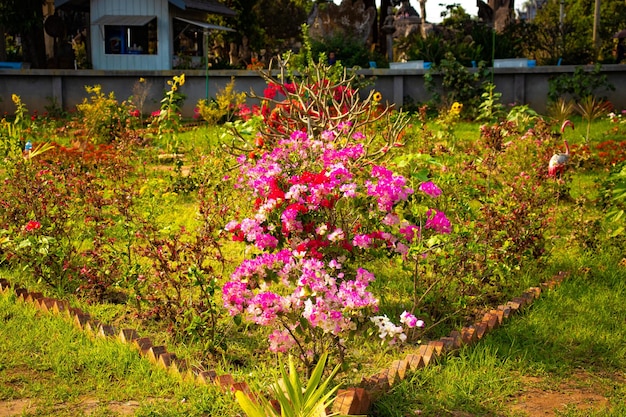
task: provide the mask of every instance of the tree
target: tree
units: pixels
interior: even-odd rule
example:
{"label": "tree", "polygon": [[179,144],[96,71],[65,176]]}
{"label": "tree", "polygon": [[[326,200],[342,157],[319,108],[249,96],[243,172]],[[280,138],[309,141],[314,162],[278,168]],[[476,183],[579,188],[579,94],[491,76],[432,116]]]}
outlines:
{"label": "tree", "polygon": [[0,4],[0,27],[4,26],[4,33],[19,34],[22,40],[23,60],[31,63],[32,68],[46,68],[46,62],[43,25],[43,6],[45,2],[42,0],[3,0]]}
{"label": "tree", "polygon": [[619,30],[626,27],[626,3],[622,0],[603,0],[601,4],[600,21],[600,49],[597,53],[592,42],[593,32],[594,0],[565,0],[564,17],[562,27],[560,23],[559,1],[548,1],[538,12],[534,22],[539,32],[539,41],[545,48],[545,55],[539,58],[546,63],[556,63],[560,57],[564,64],[587,64],[611,59],[610,52],[613,47],[612,35]]}

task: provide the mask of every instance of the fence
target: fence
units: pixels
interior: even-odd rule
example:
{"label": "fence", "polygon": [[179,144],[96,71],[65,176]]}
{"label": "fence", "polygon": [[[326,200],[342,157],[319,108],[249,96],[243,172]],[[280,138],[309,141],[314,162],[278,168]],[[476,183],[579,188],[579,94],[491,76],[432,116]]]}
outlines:
{"label": "fence", "polygon": [[[113,92],[119,101],[127,100],[133,93],[133,87],[140,77],[144,78],[148,87],[147,96],[143,110],[146,114],[159,108],[160,101],[168,87],[167,82],[175,75],[185,72],[186,82],[180,91],[187,96],[182,111],[184,117],[192,116],[196,103],[202,98],[213,97],[230,82],[231,77],[235,77],[235,90],[262,94],[266,84],[256,71],[234,70],[212,70],[207,72],[195,70],[177,71],[127,71],[0,69],[0,112],[12,114],[15,110],[10,98],[13,93],[19,95],[30,111],[44,112],[46,108],[57,107],[70,111],[87,96],[84,86],[101,85],[104,93]],[[547,95],[550,78],[562,74],[573,74],[576,66],[540,66],[521,68],[493,68],[496,91],[502,94],[501,103],[527,104],[539,113],[545,113],[547,105]],[[430,96],[424,85],[424,69],[365,69],[358,72],[367,77],[373,77],[374,83],[371,87],[381,92],[385,100],[400,106],[410,103],[428,102]],[[626,109],[626,65],[606,65],[601,70],[617,90],[598,92],[601,97],[605,95],[614,105],[617,110]]]}

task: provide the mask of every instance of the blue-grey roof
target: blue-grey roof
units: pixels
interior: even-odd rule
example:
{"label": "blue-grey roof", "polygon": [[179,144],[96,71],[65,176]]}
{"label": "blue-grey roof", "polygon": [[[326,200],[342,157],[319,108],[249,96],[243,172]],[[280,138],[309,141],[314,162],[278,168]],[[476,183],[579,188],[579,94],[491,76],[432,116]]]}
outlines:
{"label": "blue-grey roof", "polygon": [[[228,16],[232,16],[237,15],[235,11],[215,0],[167,0],[173,5],[183,10],[189,9],[202,11],[213,14],[218,14]],[[87,0],[55,0],[55,7],[61,7],[67,5],[85,6],[90,2]]]}

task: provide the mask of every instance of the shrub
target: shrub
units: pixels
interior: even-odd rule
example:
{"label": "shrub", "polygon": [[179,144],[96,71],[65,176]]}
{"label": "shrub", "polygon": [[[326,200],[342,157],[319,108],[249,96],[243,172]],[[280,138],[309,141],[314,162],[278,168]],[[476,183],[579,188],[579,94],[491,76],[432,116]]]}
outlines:
{"label": "shrub", "polygon": [[118,103],[112,91],[108,96],[103,93],[100,85],[94,86],[86,86],[85,89],[90,96],[89,98],[85,98],[82,103],[77,105],[77,109],[81,117],[88,137],[94,143],[110,143],[120,137],[123,131],[127,128],[130,121],[130,107],[124,102]]}
{"label": "shrub", "polygon": [[471,71],[458,62],[454,55],[447,53],[444,59],[442,59],[440,64],[433,66],[432,70],[428,71],[424,76],[426,89],[432,94],[432,100],[436,107],[449,108],[453,102],[458,102],[463,104],[470,117],[475,116],[472,109],[478,109],[481,100],[481,96],[485,90],[483,83],[489,74],[488,70],[483,62],[479,63],[478,70]]}
{"label": "shrub", "polygon": [[606,74],[601,74],[601,64],[595,64],[592,71],[588,71],[583,67],[576,67],[573,75],[567,74],[563,74],[550,78],[549,83],[548,96],[549,102],[555,102],[560,98],[568,99],[577,102],[587,97],[591,96],[603,99],[606,97],[596,97],[599,90],[605,90],[614,91],[615,87],[609,82]]}
{"label": "shrub", "polygon": [[197,105],[198,112],[202,118],[210,124],[220,124],[233,121],[235,116],[238,112],[240,107],[245,101],[246,94],[242,92],[238,94],[234,89],[235,83],[235,79],[233,76],[224,89],[217,92],[215,100],[211,101],[204,99],[199,101]]}

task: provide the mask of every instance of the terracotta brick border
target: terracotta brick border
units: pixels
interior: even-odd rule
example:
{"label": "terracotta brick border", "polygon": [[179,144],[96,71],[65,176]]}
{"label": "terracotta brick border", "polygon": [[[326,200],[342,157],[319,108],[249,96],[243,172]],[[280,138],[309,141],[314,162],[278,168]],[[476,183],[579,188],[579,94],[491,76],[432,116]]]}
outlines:
{"label": "terracotta brick border", "polygon": [[[32,305],[43,312],[62,316],[73,323],[76,327],[93,337],[98,337],[114,339],[131,346],[138,351],[140,355],[159,367],[163,368],[178,378],[204,385],[215,385],[225,392],[241,391],[250,396],[251,399],[256,400],[253,394],[245,381],[236,381],[231,374],[220,375],[214,370],[204,370],[197,367],[189,367],[185,360],[178,358],[175,353],[168,352],[165,346],[154,346],[150,338],[140,336],[136,329],[117,329],[113,326],[102,323],[79,309],[70,307],[66,301],[48,298],[37,292],[30,292],[23,288],[17,287],[13,290],[18,300]],[[0,292],[7,292],[11,290],[11,284],[5,279],[0,278]]]}
{"label": "terracotta brick border", "polygon": [[[344,415],[366,415],[376,399],[390,390],[392,386],[418,370],[436,362],[440,357],[455,353],[463,346],[473,345],[480,340],[488,333],[501,325],[515,313],[521,311],[539,297],[544,289],[552,289],[563,281],[570,273],[560,272],[549,281],[530,288],[519,296],[485,313],[482,319],[459,330],[452,331],[450,335],[421,345],[403,359],[393,361],[390,366],[374,375],[362,378],[359,386],[338,390],[332,409],[333,412]],[[245,381],[236,381],[231,374],[218,375],[215,370],[205,370],[189,365],[174,353],[168,352],[165,346],[154,346],[150,338],[140,336],[135,329],[118,329],[98,321],[79,309],[70,307],[66,301],[45,297],[41,293],[28,291],[23,288],[15,287],[14,292],[18,299],[26,303],[30,303],[43,312],[64,316],[78,328],[95,337],[111,338],[132,346],[144,357],[157,366],[167,370],[176,377],[205,385],[213,384],[225,392],[242,391],[256,402],[256,398]],[[10,283],[5,279],[0,279],[0,291],[5,292],[11,289]]]}
{"label": "terracotta brick border", "polygon": [[405,379],[408,375],[437,361],[440,357],[455,353],[463,346],[472,345],[482,339],[486,334],[500,326],[515,313],[521,311],[541,295],[543,289],[552,289],[563,281],[569,274],[564,272],[559,272],[550,281],[542,283],[539,287],[531,287],[520,296],[485,313],[481,320],[473,324],[451,332],[450,335],[420,346],[415,351],[410,353],[403,359],[393,361],[389,368],[383,370],[372,376],[363,378],[359,386],[345,389],[340,389],[333,404],[333,412],[345,415],[366,415],[374,401],[382,395],[389,391],[394,384]]}

